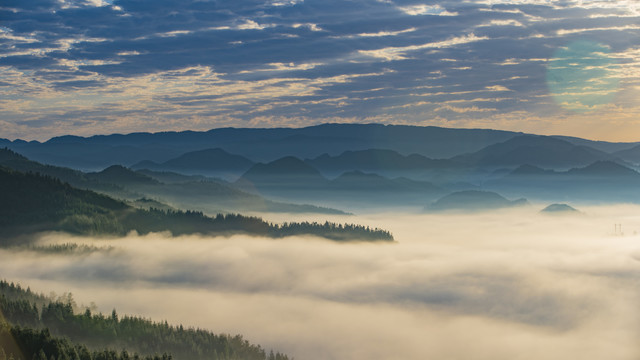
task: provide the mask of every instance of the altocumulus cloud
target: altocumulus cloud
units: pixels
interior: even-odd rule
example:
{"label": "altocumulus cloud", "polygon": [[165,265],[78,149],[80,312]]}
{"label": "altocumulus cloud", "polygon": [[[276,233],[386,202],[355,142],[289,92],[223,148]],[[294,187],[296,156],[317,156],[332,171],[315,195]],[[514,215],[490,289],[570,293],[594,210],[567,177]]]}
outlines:
{"label": "altocumulus cloud", "polygon": [[[309,125],[325,121],[374,121],[392,123],[495,127],[532,131],[568,131],[578,127],[575,122],[532,121],[528,120],[560,118],[584,121],[605,115],[614,122],[633,117],[639,113],[635,98],[639,73],[639,8],[636,2],[576,1],[565,2],[476,0],[468,1],[322,1],[318,0],[221,2],[217,1],[41,0],[28,2],[9,0],[0,5],[0,80],[5,85],[0,88],[0,129],[5,137],[44,138],[57,133],[87,134],[149,130],[207,129],[220,126]],[[614,65],[605,76],[617,78],[616,97],[590,114],[577,114],[555,102],[546,81],[546,65],[554,53],[574,42],[587,40],[605,47]],[[510,89],[513,94],[497,94],[489,89],[500,87]],[[495,98],[491,103],[476,99]],[[176,102],[172,98],[195,100]]]}

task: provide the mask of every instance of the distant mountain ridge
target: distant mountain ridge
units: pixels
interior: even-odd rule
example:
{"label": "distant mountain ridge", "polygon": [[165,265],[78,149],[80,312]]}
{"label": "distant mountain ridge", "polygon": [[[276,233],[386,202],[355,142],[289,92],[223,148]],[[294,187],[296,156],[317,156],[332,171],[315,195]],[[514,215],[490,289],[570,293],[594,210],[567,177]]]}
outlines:
{"label": "distant mountain ridge", "polygon": [[630,148],[626,149],[615,152],[613,155],[622,159],[628,162],[633,163],[637,165],[640,165],[640,144]]}
{"label": "distant mountain ridge", "polygon": [[86,177],[99,181],[111,183],[119,185],[157,185],[161,183],[145,174],[135,172],[121,165],[113,165],[99,172],[85,174]]}
{"label": "distant mountain ridge", "polygon": [[[352,211],[366,210],[374,205],[418,206],[452,191],[475,190],[494,190],[506,195],[548,201],[579,201],[596,198],[600,201],[638,201],[637,155],[640,151],[639,143],[618,143],[589,140],[566,136],[546,136],[485,129],[457,129],[434,127],[370,124],[324,124],[302,128],[226,128],[198,131],[101,135],[89,137],[65,136],[53,138],[46,142],[0,141],[27,157],[53,164],[61,163],[82,171],[31,162],[27,159],[0,159],[18,170],[30,170],[50,174],[79,187],[88,188],[132,201],[144,197],[178,208],[193,206],[199,211],[216,212],[228,208],[238,212],[253,209],[260,211],[334,211],[326,208],[342,208]],[[301,204],[320,204],[319,208]],[[267,198],[289,203],[277,203]]]}
{"label": "distant mountain ridge", "polygon": [[497,193],[489,191],[466,190],[452,193],[441,198],[425,208],[430,211],[472,211],[489,210],[513,207],[527,205],[528,203],[526,199],[509,200]]}
{"label": "distant mountain ridge", "polygon": [[[0,149],[0,166],[4,166],[17,171],[39,173],[59,179],[81,189],[96,191],[127,200],[135,200],[141,197],[146,196],[169,202],[178,207],[214,212],[226,211],[259,212],[301,212],[346,214],[342,211],[305,204],[294,204],[272,201],[255,194],[244,192],[226,183],[195,178],[182,181],[165,183],[148,174],[140,172],[118,165],[113,165],[99,172],[87,173],[62,167],[40,164],[10,150],[6,149]],[[177,174],[164,174],[165,177],[181,177]]]}
{"label": "distant mountain ridge", "polygon": [[221,176],[238,176],[248,170],[255,162],[245,157],[239,155],[231,154],[219,148],[214,148],[188,152],[161,163],[156,163],[149,160],[145,160],[132,165],[131,168],[136,170],[147,169],[157,171],[173,171],[191,175],[196,174],[200,175]]}
{"label": "distant mountain ridge", "polygon": [[637,143],[614,143],[563,136],[544,136],[489,129],[461,129],[426,126],[368,124],[330,124],[298,128],[220,128],[207,131],[193,131],[99,135],[84,137],[70,135],[55,137],[45,142],[14,140],[4,140],[0,143],[36,161],[87,171],[98,171],[115,164],[135,168],[214,176],[218,171],[230,178],[237,177],[257,162],[267,163],[290,155],[305,160],[325,174],[336,176],[343,172],[355,170],[374,172],[417,168],[432,169],[450,166],[453,159],[461,166],[482,167],[517,166],[527,163],[538,166],[564,169],[586,165],[595,161],[620,159],[636,164],[640,163],[639,150],[632,149]]}
{"label": "distant mountain ridge", "polygon": [[549,205],[540,211],[540,213],[551,214],[576,214],[580,213],[578,210],[567,204],[559,203],[555,203]]}
{"label": "distant mountain ridge", "polygon": [[493,190],[519,194],[532,198],[555,201],[559,200],[602,203],[603,202],[640,202],[640,173],[614,161],[596,161],[585,166],[572,168],[565,171],[546,169],[529,165],[522,165],[501,178],[491,180],[484,183],[485,187]]}
{"label": "distant mountain ridge", "polygon": [[222,128],[201,132],[195,131],[98,135],[89,137],[69,136],[56,137],[42,143],[21,141],[5,142],[6,146],[34,160],[50,164],[94,171],[115,164],[130,166],[145,160],[161,163],[189,152],[213,148],[220,148],[227,152],[243,156],[253,161],[266,162],[292,155],[301,158],[314,158],[326,153],[334,157],[344,152],[371,149],[389,149],[402,154],[418,154],[434,159],[447,158],[460,154],[476,151],[484,147],[521,134],[507,131],[480,129],[460,129],[398,125],[364,124],[324,124],[301,128],[274,128],[264,129],[242,128]]}
{"label": "distant mountain ridge", "polygon": [[332,180],[327,178],[307,162],[294,157],[286,157],[267,163],[259,163],[255,165],[244,174],[235,182],[236,186],[247,191],[255,192],[265,196],[272,196],[298,202],[322,203],[326,206],[351,209],[373,208],[385,204],[389,206],[415,206],[427,199],[446,194],[447,190],[428,182],[399,177],[390,178],[374,173],[367,173],[357,170],[344,172]]}
{"label": "distant mountain ridge", "polygon": [[283,186],[296,187],[319,186],[324,185],[327,181],[317,169],[301,160],[292,156],[287,156],[265,164],[261,163],[256,164],[250,168],[247,172],[242,175],[241,179],[247,181],[264,186]]}
{"label": "distant mountain ridge", "polygon": [[606,141],[590,140],[577,137],[569,136],[564,136],[554,135],[550,137],[566,141],[575,145],[581,146],[585,146],[601,151],[612,154],[630,149],[637,146],[640,146],[640,142],[614,142]]}
{"label": "distant mountain ridge", "polygon": [[506,141],[488,146],[476,152],[453,157],[451,160],[462,164],[478,166],[515,166],[526,164],[537,166],[555,168],[566,168],[590,164],[596,161],[614,159],[613,155],[584,146],[574,145],[567,141],[545,136],[524,135],[514,137]]}
{"label": "distant mountain ridge", "polygon": [[613,178],[623,178],[640,180],[640,173],[624,166],[613,161],[597,161],[582,168],[575,168],[571,169],[566,173],[569,175],[576,175],[591,176]]}
{"label": "distant mountain ridge", "polygon": [[448,160],[438,159],[433,159],[417,154],[403,155],[394,150],[384,149],[366,149],[368,150],[346,151],[336,156],[332,156],[326,153],[312,159],[307,159],[305,161],[324,173],[342,173],[348,171],[379,172],[408,171],[416,171],[434,169],[438,169],[457,166],[456,164]]}
{"label": "distant mountain ridge", "polygon": [[553,177],[594,177],[614,179],[625,179],[640,180],[640,173],[614,161],[605,161],[599,160],[582,167],[576,167],[563,171],[556,171],[542,168],[528,164],[522,165],[515,169],[505,176],[505,178],[520,176]]}

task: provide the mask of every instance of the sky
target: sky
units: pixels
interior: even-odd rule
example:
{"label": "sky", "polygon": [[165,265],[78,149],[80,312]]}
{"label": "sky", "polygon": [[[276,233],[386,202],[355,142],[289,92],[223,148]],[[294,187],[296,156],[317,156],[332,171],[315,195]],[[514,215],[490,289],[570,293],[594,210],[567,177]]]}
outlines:
{"label": "sky", "polygon": [[3,0],[0,4],[0,138],[45,140],[62,134],[88,135],[144,131],[201,130],[223,127],[303,127],[329,122],[428,125],[463,128],[491,128],[543,134],[562,134],[609,141],[640,141],[640,2],[633,0],[460,0],[456,1],[336,0]]}

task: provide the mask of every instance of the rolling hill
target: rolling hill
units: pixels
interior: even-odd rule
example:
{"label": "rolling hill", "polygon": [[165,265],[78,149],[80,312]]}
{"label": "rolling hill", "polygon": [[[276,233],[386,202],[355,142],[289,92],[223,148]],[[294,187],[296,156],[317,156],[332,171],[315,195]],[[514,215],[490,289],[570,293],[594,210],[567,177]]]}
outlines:
{"label": "rolling hill", "polygon": [[0,167],[0,216],[1,237],[6,241],[10,241],[14,236],[46,231],[62,231],[77,234],[122,236],[133,230],[142,234],[152,232],[169,231],[175,235],[201,233],[199,234],[221,235],[239,233],[272,237],[279,237],[295,235],[314,235],[340,241],[359,240],[380,241],[392,241],[393,237],[387,231],[349,224],[339,226],[332,223],[289,223],[281,226],[268,223],[259,218],[232,214],[208,217],[200,212],[161,210],[154,209],[148,210],[136,209],[122,202],[89,190],[78,189],[57,179],[37,174],[23,173]]}
{"label": "rolling hill", "polygon": [[613,154],[613,155],[622,159],[625,161],[638,165],[640,165],[640,145],[637,145],[631,148],[618,151]]}
{"label": "rolling hill", "polygon": [[514,132],[479,129],[455,129],[434,127],[370,124],[325,124],[302,128],[277,128],[263,129],[241,128],[223,128],[200,132],[194,131],[98,135],[89,137],[63,136],[53,138],[45,142],[6,141],[2,144],[38,162],[90,171],[97,171],[114,164],[130,166],[146,160],[160,164],[189,152],[218,148],[230,153],[241,155],[253,161],[267,162],[286,156],[295,156],[301,158],[314,158],[326,153],[333,156],[349,151],[372,149],[389,149],[402,154],[418,154],[432,158],[448,158],[459,154],[473,152],[492,144],[502,142],[520,134]]}
{"label": "rolling hill", "polygon": [[197,174],[198,175],[231,177],[236,177],[247,171],[255,163],[243,156],[231,154],[219,148],[189,152],[161,163],[157,163],[147,160],[132,165],[131,168],[136,170],[143,169],[147,169],[156,171],[175,172],[191,175]]}
{"label": "rolling hill", "polygon": [[516,166],[527,164],[544,168],[565,169],[573,167],[587,165],[600,160],[609,160],[614,159],[612,155],[584,146],[578,146],[562,140],[551,137],[526,135],[515,137],[504,142],[494,144],[476,152],[453,157],[451,160],[466,166],[491,167]]}
{"label": "rolling hill", "polygon": [[527,205],[528,203],[526,199],[509,200],[497,193],[488,191],[467,190],[451,193],[441,198],[426,208],[429,211],[475,211],[490,210]]}
{"label": "rolling hill", "polygon": [[485,182],[486,188],[505,193],[522,195],[532,199],[559,201],[573,201],[603,203],[620,202],[640,202],[640,173],[621,164],[611,161],[596,161],[585,166],[573,168],[565,171],[555,171],[527,165],[520,166],[504,177]]}
{"label": "rolling hill", "polygon": [[457,166],[456,164],[446,160],[434,160],[418,154],[413,154],[405,156],[393,150],[377,149],[366,149],[368,150],[350,151],[346,151],[337,156],[332,156],[326,153],[316,158],[304,160],[308,163],[320,171],[325,174],[338,174],[354,170],[381,174],[394,173],[405,173],[418,172],[427,170],[440,169]]}
{"label": "rolling hill", "polygon": [[114,165],[96,173],[86,173],[66,168],[42,164],[32,161],[21,155],[7,149],[0,149],[0,165],[19,171],[37,173],[47,175],[82,189],[88,189],[126,200],[134,201],[142,197],[148,197],[166,202],[175,207],[185,209],[194,209],[210,213],[223,212],[273,212],[346,214],[339,210],[305,204],[292,204],[274,201],[238,189],[226,183],[203,178],[193,178],[177,175],[163,175],[172,179],[178,178],[185,181],[165,182],[142,172],[137,172],[119,165]]}

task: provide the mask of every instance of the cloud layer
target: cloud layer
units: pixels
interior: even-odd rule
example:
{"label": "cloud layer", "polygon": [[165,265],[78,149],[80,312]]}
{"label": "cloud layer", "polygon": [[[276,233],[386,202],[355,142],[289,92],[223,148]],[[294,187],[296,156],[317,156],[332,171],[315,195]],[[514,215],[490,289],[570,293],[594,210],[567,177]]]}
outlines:
{"label": "cloud layer", "polygon": [[[539,132],[556,131],[594,137],[607,127],[589,124],[607,121],[626,124],[625,131],[608,130],[600,137],[621,138],[637,125],[632,121],[640,112],[637,104],[640,56],[640,7],[635,1],[573,0],[560,2],[536,0],[507,1],[491,0],[446,1],[366,0],[334,1],[320,0],[272,1],[159,0],[155,1],[107,0],[42,0],[26,2],[9,0],[0,5],[0,132],[7,138],[48,139],[51,135],[69,133],[89,135],[97,133],[194,129],[199,130],[223,126],[256,127],[312,125],[321,122],[372,122],[503,128]],[[557,52],[577,41],[590,41],[607,50],[607,66],[594,81],[614,81],[619,86],[611,91],[611,101],[593,108],[582,103],[579,96],[569,96],[573,103],[555,102],[547,84],[547,65]],[[588,111],[572,111],[586,105]]]}
{"label": "cloud layer", "polygon": [[[638,276],[640,272],[639,222],[637,206],[623,206],[606,208],[587,208],[584,216],[557,218],[539,215],[533,209],[475,215],[408,215],[400,217],[381,214],[358,220],[392,229],[398,244],[342,244],[310,238],[276,240],[236,236],[229,238],[182,237],[173,239],[161,234],[115,240],[82,239],[52,234],[39,239],[43,243],[85,242],[112,248],[87,254],[53,256],[29,251],[0,251],[0,271],[7,279],[17,280],[37,291],[73,292],[78,303],[96,302],[101,311],[108,312],[115,306],[120,313],[132,313],[220,332],[243,333],[249,340],[284,351],[298,359],[413,359],[436,358],[521,359],[636,359],[640,353],[637,343],[640,327]],[[613,223],[622,223],[626,237],[612,237]]]}

